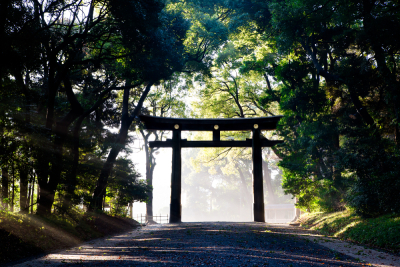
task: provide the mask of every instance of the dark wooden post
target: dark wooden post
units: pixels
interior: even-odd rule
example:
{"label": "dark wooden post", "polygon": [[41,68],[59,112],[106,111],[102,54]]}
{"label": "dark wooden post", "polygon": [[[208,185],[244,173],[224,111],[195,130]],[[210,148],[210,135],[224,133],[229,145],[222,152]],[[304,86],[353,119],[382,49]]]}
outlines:
{"label": "dark wooden post", "polygon": [[218,126],[214,126],[213,135],[213,141],[215,141],[219,142],[220,140],[220,131],[218,130]]}
{"label": "dark wooden post", "polygon": [[265,222],[264,196],[263,195],[263,184],[262,161],[262,150],[260,136],[260,130],[258,129],[258,125],[254,125],[252,143],[252,150],[253,172],[253,185],[254,201],[253,205],[254,213],[254,222]]}
{"label": "dark wooden post", "polygon": [[176,124],[173,131],[172,146],[172,166],[171,189],[170,213],[170,223],[176,223],[181,222],[181,130],[179,129],[179,125]]}

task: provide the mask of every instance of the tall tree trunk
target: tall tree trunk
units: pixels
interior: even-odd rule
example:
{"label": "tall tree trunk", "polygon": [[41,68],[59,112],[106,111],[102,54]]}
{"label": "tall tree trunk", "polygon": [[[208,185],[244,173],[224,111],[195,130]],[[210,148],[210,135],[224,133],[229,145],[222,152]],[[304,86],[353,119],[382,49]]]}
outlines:
{"label": "tall tree trunk", "polygon": [[37,204],[39,200],[40,193],[40,189],[39,182],[37,187],[36,202],[36,206],[38,210],[38,204]]}
{"label": "tall tree trunk", "polygon": [[153,187],[152,189],[153,183],[153,177],[154,167],[155,163],[153,159],[153,149],[149,147],[149,138],[152,132],[148,132],[146,135],[143,130],[139,130],[144,140],[144,146],[146,158],[146,178],[147,186],[148,184],[151,188],[151,189],[148,193],[148,199],[146,203],[146,215],[151,219],[147,219],[151,222],[153,222]]}
{"label": "tall tree trunk", "polygon": [[33,214],[34,200],[34,196],[35,182],[36,178],[35,180],[35,175],[36,174],[32,173],[32,183],[31,188],[32,186],[31,202],[31,214]]}
{"label": "tall tree trunk", "polygon": [[400,123],[398,111],[396,107],[396,104],[394,104],[394,111],[396,120],[394,132],[395,140],[396,145],[399,147],[400,147],[400,134],[399,127]]}
{"label": "tall tree trunk", "polygon": [[52,138],[54,122],[55,100],[57,92],[62,80],[59,76],[63,74],[64,71],[56,72],[58,64],[57,58],[54,54],[53,48],[47,45],[45,56],[49,58],[48,64],[44,64],[45,71],[43,75],[47,78],[44,86],[47,100],[47,105],[45,123],[45,128],[43,132],[43,136],[40,142],[36,157],[37,165],[38,184],[40,188],[40,194],[38,197],[38,201],[37,214],[41,216],[50,215],[53,202],[52,197],[52,188],[51,179],[49,179],[50,169],[50,163],[53,155],[49,150],[52,146],[51,142]]}
{"label": "tall tree trunk", "polygon": [[50,195],[50,188],[48,184],[49,180],[50,165],[51,151],[49,148],[51,145],[50,141],[51,137],[51,129],[46,128],[44,135],[39,142],[38,147],[36,153],[36,161],[37,163],[35,167],[36,172],[38,177],[38,189],[39,193],[37,196],[37,211],[36,211],[38,215],[43,216],[50,214],[51,210],[52,201]]}
{"label": "tall tree trunk", "polygon": [[[32,185],[30,182],[28,185],[27,203],[28,205],[26,212],[27,211],[28,214],[29,212],[30,203],[32,191]],[[21,212],[23,212],[23,211],[21,208]]]}
{"label": "tall tree trunk", "polygon": [[[3,160],[1,167],[2,176],[1,183],[1,202],[3,209],[8,209],[8,203],[7,205],[6,200],[8,197],[8,193],[9,181],[8,170],[7,161]],[[4,134],[5,122],[4,123],[5,114],[5,110],[1,107],[0,113],[2,120],[1,118],[0,129],[0,134],[1,134],[0,138],[3,138]],[[3,90],[2,80],[2,72],[3,64],[0,64],[0,90]],[[4,27],[5,25],[6,16],[2,17],[0,15],[1,26]],[[2,7],[4,7],[4,6],[0,4],[2,8],[0,8],[0,13],[3,14],[5,13],[7,9]],[[2,59],[4,53],[0,53],[0,59]],[[0,36],[4,34],[4,31],[0,31]],[[4,42],[0,42],[0,46],[2,46]]]}
{"label": "tall tree trunk", "polygon": [[338,211],[344,209],[344,205],[341,201],[343,197],[344,194],[345,196],[345,186],[343,183],[342,174],[340,169],[336,167],[339,160],[336,156],[335,157],[336,153],[340,148],[340,138],[339,133],[334,133],[333,136],[334,151],[333,156],[333,167],[332,176],[335,187],[337,191],[332,192],[333,208]]}
{"label": "tall tree trunk", "polygon": [[14,207],[15,191],[15,169],[14,164],[13,162],[11,166],[12,170],[12,195],[10,207],[10,211],[13,212],[14,212]]}
{"label": "tall tree trunk", "polygon": [[72,166],[70,170],[67,175],[68,175],[66,187],[66,192],[62,206],[63,210],[67,210],[71,207],[74,194],[77,184],[77,171],[79,164],[79,160],[80,152],[79,154],[80,138],[80,134],[81,126],[85,118],[91,114],[92,112],[96,111],[96,121],[100,121],[99,117],[97,114],[98,108],[109,98],[105,96],[110,92],[112,88],[111,87],[102,92],[100,96],[98,101],[89,109],[84,112],[77,120],[74,126],[73,131],[73,138],[72,153],[73,155]]}
{"label": "tall tree trunk", "polygon": [[37,204],[37,208],[36,213],[42,216],[50,213],[50,209],[47,209],[49,203],[47,195],[48,190],[48,179],[50,163],[50,155],[51,151],[48,148],[50,144],[48,140],[50,137],[49,131],[46,131],[46,136],[42,137],[39,141],[38,147],[36,148],[35,155],[36,161],[35,170],[37,174],[38,185]]}
{"label": "tall tree trunk", "polygon": [[67,124],[55,128],[57,133],[55,137],[53,149],[54,152],[51,164],[50,178],[47,187],[46,197],[48,201],[46,208],[48,214],[53,205],[56,191],[57,187],[59,184],[61,179],[61,175],[63,167],[63,149],[65,141],[67,137],[67,133],[69,124]]}
{"label": "tall tree trunk", "polygon": [[105,194],[109,176],[110,176],[112,170],[117,157],[122,148],[125,147],[125,144],[128,133],[129,128],[133,121],[139,113],[142,107],[143,103],[149,92],[154,82],[150,82],[146,87],[139,100],[137,105],[131,115],[129,117],[128,111],[129,89],[124,89],[123,104],[123,110],[122,114],[120,130],[116,141],[113,145],[105,163],[104,164],[99,177],[97,181],[96,187],[92,196],[92,200],[90,204],[89,209],[90,210],[102,209],[102,199]]}
{"label": "tall tree trunk", "polygon": [[146,212],[147,216],[151,217],[151,221],[153,221],[152,217],[153,215],[153,187],[152,189],[153,183],[153,173],[152,171],[153,169],[151,165],[152,161],[151,156],[152,158],[152,148],[148,149],[148,147],[145,147],[146,151],[146,179],[147,183],[151,188],[148,193],[148,200],[146,204]]}
{"label": "tall tree trunk", "polygon": [[47,215],[51,213],[51,209],[54,202],[55,193],[61,179],[61,175],[63,167],[63,150],[64,144],[68,136],[68,129],[71,124],[83,113],[83,109],[76,98],[73,92],[71,84],[68,75],[64,80],[64,84],[68,100],[71,105],[71,109],[63,119],[57,122],[56,127],[54,130],[55,135],[53,147],[53,156],[50,162],[51,162],[50,178],[47,183],[42,183],[41,187],[40,204],[39,202],[38,213],[40,215]]}
{"label": "tall tree trunk", "polygon": [[65,210],[69,210],[72,205],[74,193],[76,188],[77,182],[77,171],[79,164],[79,144],[80,142],[79,137],[81,126],[82,123],[85,117],[82,115],[77,121],[74,126],[73,131],[73,138],[72,151],[73,157],[72,164],[71,168],[68,173],[68,177],[66,187],[66,192],[62,206],[64,211]]}
{"label": "tall tree trunk", "polygon": [[[294,217],[293,222],[298,220],[299,219],[301,215],[301,211],[300,209],[296,207],[295,210],[295,219]],[[296,205],[299,201],[297,197],[296,196],[295,200]]]}
{"label": "tall tree trunk", "polygon": [[29,206],[28,187],[28,171],[26,167],[24,166],[19,166],[20,182],[20,212],[24,213],[28,213],[29,212],[28,208]]}
{"label": "tall tree trunk", "polygon": [[7,167],[3,165],[2,170],[2,197],[3,207],[4,209],[8,209],[9,206],[8,205],[9,189],[9,178],[8,167]]}

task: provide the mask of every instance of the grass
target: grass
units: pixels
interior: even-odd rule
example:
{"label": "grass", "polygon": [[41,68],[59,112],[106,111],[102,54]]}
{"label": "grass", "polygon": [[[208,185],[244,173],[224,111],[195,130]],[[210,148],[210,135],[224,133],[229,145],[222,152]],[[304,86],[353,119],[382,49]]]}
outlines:
{"label": "grass", "polygon": [[89,240],[118,233],[118,232],[127,231],[138,226],[137,222],[131,219],[111,216],[103,214],[75,214],[74,218],[53,215],[49,217],[39,217],[41,216],[13,213],[0,210],[0,238],[1,242],[0,251],[0,265],[12,261],[59,249],[76,246],[81,243]]}
{"label": "grass", "polygon": [[342,211],[344,212],[326,213],[311,213],[302,215],[300,219],[301,226],[310,229],[319,231],[322,234],[339,238],[345,240],[382,249],[396,253],[400,253],[400,215],[392,214],[374,218],[363,218],[350,211]]}

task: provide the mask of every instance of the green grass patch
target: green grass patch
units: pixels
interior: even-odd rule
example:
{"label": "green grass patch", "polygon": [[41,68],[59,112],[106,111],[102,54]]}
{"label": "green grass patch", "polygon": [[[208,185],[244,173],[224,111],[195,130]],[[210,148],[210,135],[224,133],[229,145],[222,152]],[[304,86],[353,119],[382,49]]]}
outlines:
{"label": "green grass patch", "polygon": [[350,211],[342,211],[344,212],[326,213],[312,213],[302,215],[300,220],[301,226],[310,229],[319,231],[322,234],[329,236],[337,237],[341,239],[350,241],[390,251],[396,253],[400,253],[400,214],[395,214],[387,215],[375,218],[363,218]]}

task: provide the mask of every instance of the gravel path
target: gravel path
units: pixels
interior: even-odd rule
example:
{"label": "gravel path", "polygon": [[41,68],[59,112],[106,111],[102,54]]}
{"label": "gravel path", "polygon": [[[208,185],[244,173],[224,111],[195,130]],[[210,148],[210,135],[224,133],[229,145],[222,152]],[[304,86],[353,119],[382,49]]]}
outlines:
{"label": "gravel path", "polygon": [[102,240],[97,240],[69,250],[56,252],[35,260],[16,265],[15,266],[162,266],[201,266],[205,265],[214,266],[367,266],[367,264],[304,238],[300,235],[289,232],[290,226],[280,226],[261,223],[238,223],[220,222],[214,223],[205,222],[201,223],[191,223],[152,225],[121,235]]}

